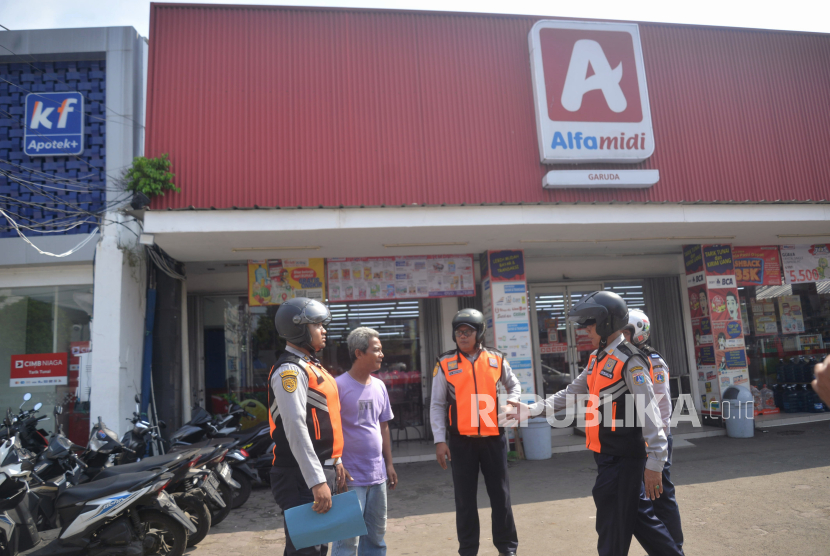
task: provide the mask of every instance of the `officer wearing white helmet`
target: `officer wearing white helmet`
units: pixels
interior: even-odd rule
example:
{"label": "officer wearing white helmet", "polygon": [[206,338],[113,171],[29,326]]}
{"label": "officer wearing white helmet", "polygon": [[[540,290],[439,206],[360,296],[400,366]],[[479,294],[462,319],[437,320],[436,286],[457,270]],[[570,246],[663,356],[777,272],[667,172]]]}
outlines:
{"label": "officer wearing white helmet", "polygon": [[673,443],[670,426],[672,409],[669,381],[669,367],[660,354],[654,348],[647,344],[652,329],[647,315],[642,311],[637,309],[631,309],[629,313],[629,324],[622,330],[626,340],[632,343],[648,357],[649,366],[655,397],[662,396],[658,404],[665,434],[668,442],[668,457],[662,472],[662,493],[660,497],[652,501],[653,506],[656,517],[662,521],[677,544],[682,550],[683,538],[679,509],[675,497],[675,487],[671,481],[670,472],[672,457],[672,447]]}
{"label": "officer wearing white helmet", "polygon": [[450,460],[456,510],[456,524],[460,556],[476,556],[479,550],[480,529],[477,499],[479,468],[483,476],[491,507],[492,542],[502,556],[515,556],[518,540],[512,509],[507,471],[507,440],[503,429],[498,427],[497,387],[500,382],[506,390],[508,403],[517,405],[522,388],[502,352],[482,345],[486,326],[482,313],[474,309],[463,309],[456,314],[452,321],[453,335],[457,348],[440,355],[434,369],[430,413],[438,463],[443,469],[447,468],[446,460]]}
{"label": "officer wearing white helmet", "polygon": [[[329,309],[320,302],[306,298],[294,298],[283,303],[276,312],[275,323],[278,334],[287,341],[287,347],[270,371],[268,395],[270,432],[274,444],[272,468],[270,474],[272,495],[282,511],[311,502],[316,513],[325,514],[331,507],[331,497],[336,484],[342,490],[349,475],[340,461],[343,445],[339,398],[336,381],[313,355],[325,347],[326,337],[325,325],[331,320]],[[294,547],[286,523],[285,530],[285,555],[324,556],[328,553],[328,544],[307,547],[299,550]]]}
{"label": "officer wearing white helmet", "polygon": [[[649,555],[676,556],[682,553],[662,522],[658,520],[646,498],[660,498],[662,490],[662,469],[667,459],[667,442],[658,411],[651,404],[654,394],[649,374],[647,357],[623,337],[623,329],[628,323],[628,309],[624,300],[613,292],[599,291],[585,296],[569,311],[568,320],[586,331],[595,348],[584,371],[566,388],[542,401],[528,406],[521,403],[516,410],[500,414],[501,422],[507,425],[544,412],[549,415],[575,405],[579,395],[590,394],[589,403],[597,413],[586,420],[586,447],[593,451],[597,469],[597,478],[592,493],[597,511],[598,553],[602,556],[627,556],[633,535]],[[636,417],[642,407],[641,419]]]}

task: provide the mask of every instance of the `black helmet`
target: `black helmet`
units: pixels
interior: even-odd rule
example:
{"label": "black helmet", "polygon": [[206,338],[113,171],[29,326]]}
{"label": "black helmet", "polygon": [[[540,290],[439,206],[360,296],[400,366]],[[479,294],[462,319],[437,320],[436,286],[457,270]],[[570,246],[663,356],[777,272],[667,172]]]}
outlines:
{"label": "black helmet", "polygon": [[275,315],[275,326],[280,337],[287,341],[311,351],[315,351],[311,346],[311,336],[307,325],[317,323],[329,324],[331,317],[330,311],[324,304],[318,301],[302,297],[298,297],[286,301],[281,304]]}
{"label": "black helmet", "polygon": [[466,308],[457,312],[452,321],[453,339],[455,342],[455,332],[457,328],[463,325],[467,325],[474,328],[476,331],[476,343],[481,343],[483,339],[486,328],[485,320],[483,314],[478,310],[470,308]]}
{"label": "black helmet", "polygon": [[568,321],[581,326],[596,323],[596,332],[601,337],[603,345],[612,334],[623,329],[628,323],[628,310],[625,301],[617,294],[605,291],[596,291],[582,298],[568,313]]}

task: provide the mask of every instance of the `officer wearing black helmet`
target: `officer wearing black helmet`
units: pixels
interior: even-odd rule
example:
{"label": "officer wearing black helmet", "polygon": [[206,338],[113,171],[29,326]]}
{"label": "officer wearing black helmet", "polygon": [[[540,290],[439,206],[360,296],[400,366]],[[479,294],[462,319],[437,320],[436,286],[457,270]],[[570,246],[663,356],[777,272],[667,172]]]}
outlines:
{"label": "officer wearing black helmet", "polygon": [[453,337],[458,348],[440,355],[434,369],[430,413],[438,463],[446,470],[446,459],[451,462],[456,508],[456,524],[460,556],[476,556],[479,549],[480,528],[477,501],[477,491],[479,468],[483,475],[492,510],[492,540],[500,555],[514,555],[518,545],[517,533],[513,517],[507,472],[507,439],[498,425],[497,385],[500,381],[508,393],[508,403],[518,405],[521,387],[510,366],[500,351],[482,345],[486,325],[482,313],[474,309],[462,309],[452,320]]}
{"label": "officer wearing black helmet", "polygon": [[[597,510],[598,553],[602,556],[623,556],[628,554],[632,536],[636,537],[649,555],[671,556],[683,554],[662,523],[655,516],[649,499],[659,498],[662,492],[662,468],[667,459],[667,443],[659,411],[652,403],[654,396],[647,359],[637,348],[624,339],[622,332],[629,320],[626,302],[613,292],[598,291],[586,296],[569,311],[568,320],[585,329],[597,350],[591,354],[587,367],[567,388],[542,401],[528,406],[521,404],[515,409],[500,414],[500,422],[509,425],[544,412],[550,415],[575,404],[579,395],[589,394],[589,408],[597,411],[586,419],[586,446],[594,452],[598,475],[592,492]],[[642,408],[641,419],[636,418]]]}
{"label": "officer wearing black helmet", "polygon": [[[349,475],[340,462],[343,444],[340,414],[339,396],[335,380],[313,355],[325,346],[326,335],[325,326],[331,318],[328,308],[320,302],[305,298],[294,298],[280,305],[275,317],[275,324],[279,335],[287,341],[287,347],[270,371],[268,396],[270,433],[274,443],[273,464],[270,474],[272,493],[277,504],[284,510],[312,502],[315,512],[322,514],[330,509],[335,476],[338,489],[342,489]],[[284,555],[326,556],[329,545],[319,545],[297,550],[292,543],[286,524],[285,531],[286,544]]]}

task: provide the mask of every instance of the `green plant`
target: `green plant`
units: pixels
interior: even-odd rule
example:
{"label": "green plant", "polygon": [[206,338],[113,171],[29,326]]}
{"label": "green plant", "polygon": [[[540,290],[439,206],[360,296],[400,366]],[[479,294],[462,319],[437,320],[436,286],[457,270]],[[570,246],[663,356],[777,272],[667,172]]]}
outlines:
{"label": "green plant", "polygon": [[174,174],[169,171],[172,165],[166,152],[159,157],[153,158],[139,157],[135,158],[132,165],[125,174],[126,185],[127,191],[140,192],[150,198],[159,195],[164,196],[166,191],[180,192],[179,188],[173,183]]}

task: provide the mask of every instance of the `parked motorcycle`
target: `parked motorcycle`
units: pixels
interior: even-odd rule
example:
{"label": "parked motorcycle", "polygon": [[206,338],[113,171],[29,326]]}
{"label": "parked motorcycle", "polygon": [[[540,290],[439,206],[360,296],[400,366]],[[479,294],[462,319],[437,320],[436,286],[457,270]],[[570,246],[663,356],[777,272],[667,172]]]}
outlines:
{"label": "parked motorcycle", "polygon": [[159,443],[163,442],[162,441],[158,430],[166,428],[166,423],[160,420],[157,427],[153,427],[150,422],[143,418],[139,412],[140,397],[136,394],[135,398],[136,406],[136,410],[133,414],[133,418],[128,419],[133,425],[132,429],[124,434],[121,440],[121,444],[128,449],[120,453],[116,459],[116,464],[121,465],[136,462],[149,455],[159,455],[157,454],[151,454],[148,449],[154,441]]}
{"label": "parked motorcycle", "polygon": [[23,402],[20,406],[16,417],[9,409],[0,429],[0,439],[7,439],[13,436],[17,436],[22,446],[28,450],[38,454],[43,451],[48,443],[47,438],[48,432],[38,428],[38,423],[49,419],[49,416],[37,416],[36,413],[43,407],[40,402],[36,403],[32,409],[24,411],[23,407],[33,396],[29,393],[24,393]]}
{"label": "parked motorcycle", "polygon": [[33,469],[30,455],[15,437],[0,444],[0,513],[0,544],[9,556],[142,556],[152,554],[180,556],[186,547],[188,533],[196,530],[187,517],[164,490],[173,475],[165,472],[128,473],[70,488],[65,485],[56,487],[54,505],[60,527],[42,534],[38,532],[30,510],[27,481]]}

